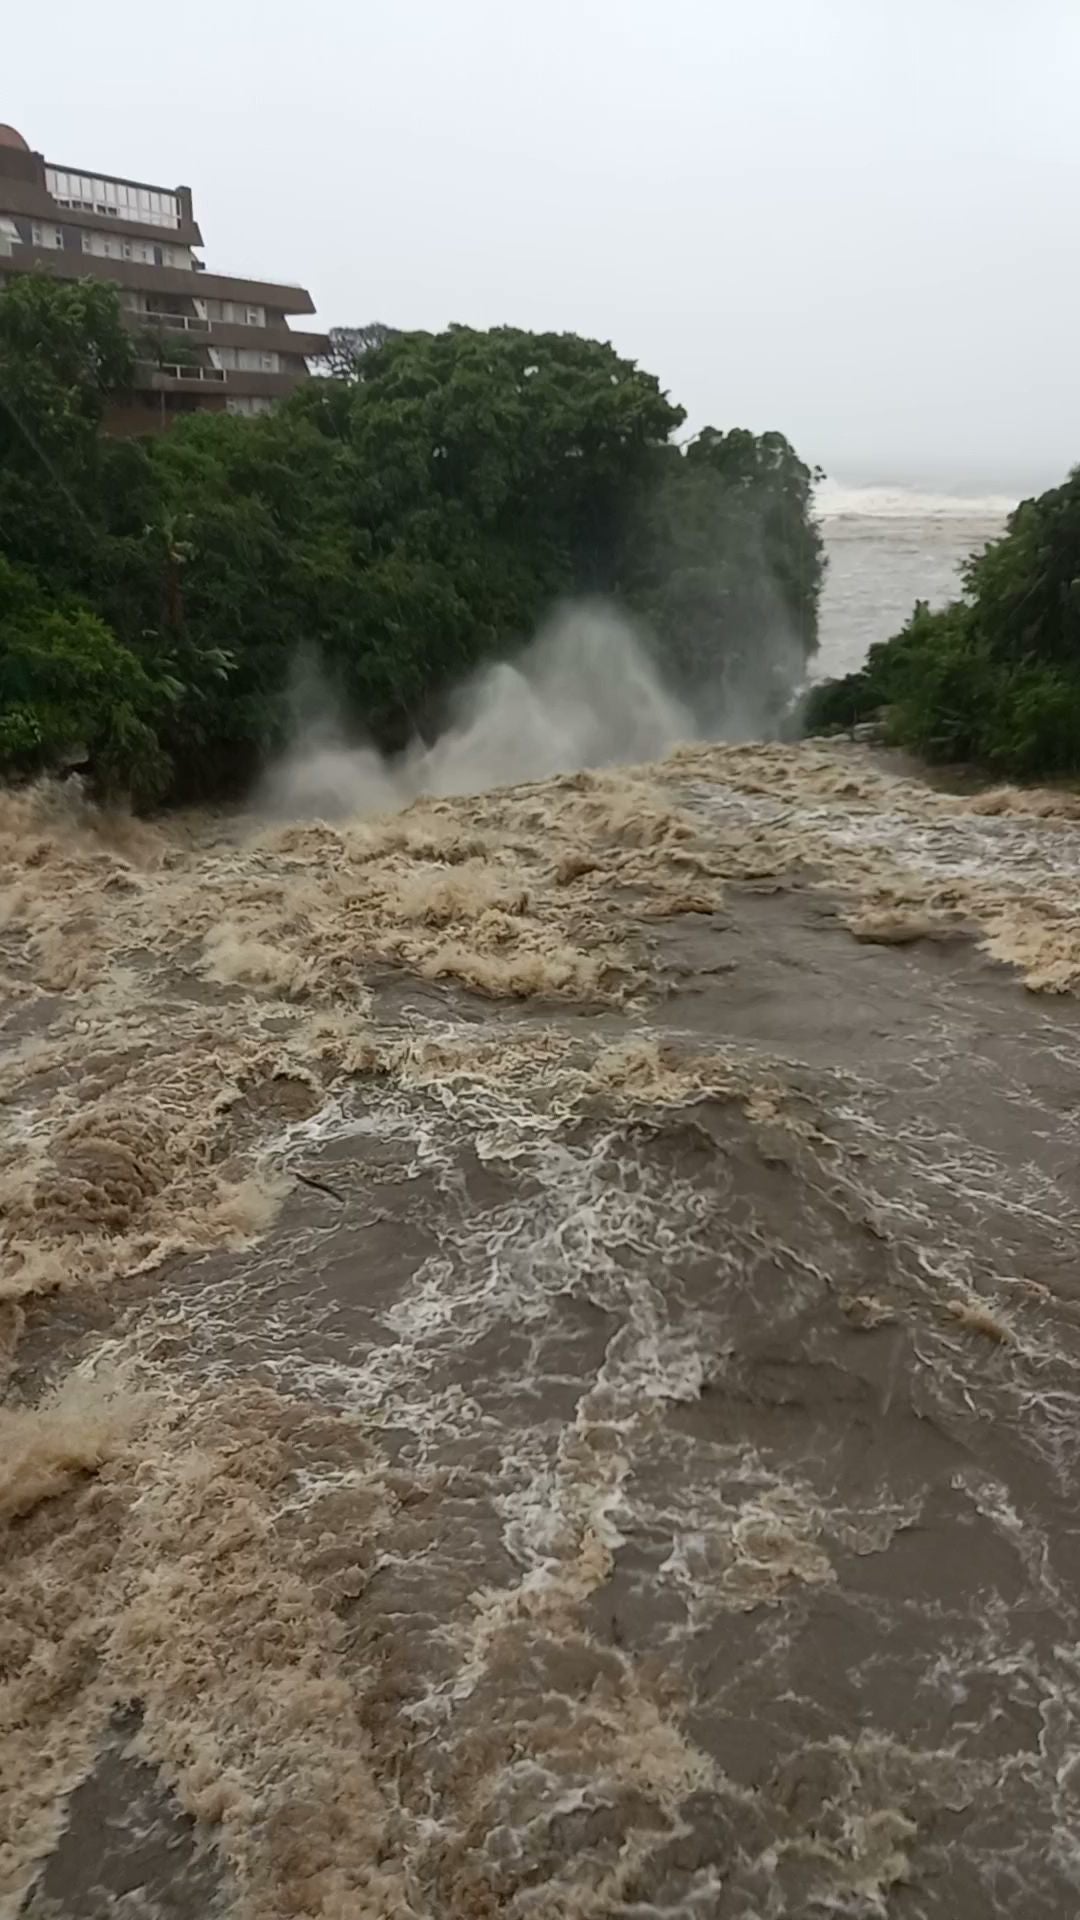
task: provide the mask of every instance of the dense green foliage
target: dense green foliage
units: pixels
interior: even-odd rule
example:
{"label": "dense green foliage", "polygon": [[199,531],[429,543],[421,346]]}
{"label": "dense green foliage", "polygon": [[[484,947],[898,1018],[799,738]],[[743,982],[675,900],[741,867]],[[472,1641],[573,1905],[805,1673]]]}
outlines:
{"label": "dense green foliage", "polygon": [[96,616],[79,604],[47,603],[32,576],[0,560],[0,758],[11,771],[31,771],[44,764],[62,764],[67,756],[91,759],[104,789],[135,787],[149,797],[168,779],[156,731],[178,689],[163,676],[156,679]]}
{"label": "dense green foliage", "polygon": [[0,772],[19,775],[80,760],[102,787],[128,786],[140,804],[234,790],[285,737],[290,671],[299,652],[317,659],[350,723],[390,747],[435,724],[444,692],[475,664],[522,643],[558,599],[597,592],[614,597],[647,622],[666,671],[698,687],[759,686],[764,655],[799,674],[815,639],[822,551],[809,515],[811,476],[780,435],[705,432],[682,451],[671,440],[684,417],[653,378],[600,342],[507,328],[404,334],[379,326],[336,333],[336,374],[311,381],[273,416],[190,415],[157,440],[114,441],[100,431],[109,398],[131,384],[132,350],[111,289],[28,276],[0,293]]}
{"label": "dense green foliage", "polygon": [[759,722],[782,711],[816,643],[818,602],[824,567],[822,536],[812,516],[812,474],[780,433],[705,430],[683,451],[666,449],[659,485],[644,495],[623,575],[624,588],[657,635],[666,669],[693,697],[705,720],[718,725],[747,715]]}
{"label": "dense green foliage", "polygon": [[885,711],[890,738],[933,760],[975,762],[1022,777],[1044,777],[1080,771],[1080,473],[1078,469],[1064,485],[1023,503],[1011,517],[1005,535],[969,561],[964,574],[964,598],[935,613],[920,603],[901,633],[872,649],[862,671],[816,688],[805,709],[808,730],[850,725]]}
{"label": "dense green foliage", "polygon": [[329,330],[328,347],[323,359],[323,370],[333,376],[345,379],[361,378],[362,363],[366,356],[400,332],[380,322],[373,322],[361,327],[334,327]]}

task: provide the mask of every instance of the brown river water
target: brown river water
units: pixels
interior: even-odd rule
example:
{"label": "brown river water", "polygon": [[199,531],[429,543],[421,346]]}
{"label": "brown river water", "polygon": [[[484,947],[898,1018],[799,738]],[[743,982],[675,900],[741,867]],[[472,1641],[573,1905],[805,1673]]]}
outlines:
{"label": "brown river water", "polygon": [[0,1317],[8,1392],[0,1418],[0,1911],[30,1920],[293,1920],[799,1920],[818,1914],[894,1920],[1063,1920],[1080,1910],[1080,1099],[1080,801],[1061,793],[935,792],[853,746],[687,748],[652,768],[590,774],[328,826],[180,819],[159,828],[100,818],[60,791],[2,798]]}

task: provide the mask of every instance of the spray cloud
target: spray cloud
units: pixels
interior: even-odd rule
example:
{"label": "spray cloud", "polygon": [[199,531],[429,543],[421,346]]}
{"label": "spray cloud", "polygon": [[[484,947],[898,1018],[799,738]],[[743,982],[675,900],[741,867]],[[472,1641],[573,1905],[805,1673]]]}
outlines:
{"label": "spray cloud", "polygon": [[444,796],[473,793],[578,769],[653,760],[699,733],[689,709],[664,685],[649,652],[627,621],[608,607],[580,603],[558,613],[515,661],[490,664],[461,686],[452,702],[448,726],[431,746],[417,739],[396,758],[350,744],[324,688],[320,699],[308,675],[299,686],[294,704],[294,738],[290,749],[265,779],[256,801],[260,809],[280,817],[341,816],[402,808],[422,793]]}

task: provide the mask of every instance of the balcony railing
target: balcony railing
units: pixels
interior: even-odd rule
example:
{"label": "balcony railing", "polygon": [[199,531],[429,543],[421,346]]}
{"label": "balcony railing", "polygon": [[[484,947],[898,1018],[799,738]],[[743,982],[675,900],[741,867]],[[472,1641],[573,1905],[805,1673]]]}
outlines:
{"label": "balcony railing", "polygon": [[183,381],[225,383],[226,373],[224,369],[200,365],[183,365],[176,363],[163,363],[143,362],[142,364],[150,373]]}
{"label": "balcony railing", "polygon": [[159,326],[165,331],[181,331],[207,333],[211,330],[212,322],[201,317],[175,314],[158,310],[146,309],[146,318]]}

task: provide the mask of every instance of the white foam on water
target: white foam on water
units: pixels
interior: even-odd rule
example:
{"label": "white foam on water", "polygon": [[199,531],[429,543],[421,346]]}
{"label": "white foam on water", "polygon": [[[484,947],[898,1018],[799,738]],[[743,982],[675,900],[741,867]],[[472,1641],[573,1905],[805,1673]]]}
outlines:
{"label": "white foam on water", "polygon": [[1009,494],[960,494],[898,486],[848,486],[827,477],[815,488],[814,499],[815,512],[823,519],[846,517],[886,520],[918,520],[941,519],[981,520],[1003,519],[1017,504],[1017,497]]}
{"label": "white foam on water", "polygon": [[417,739],[397,756],[382,756],[369,746],[350,744],[329,691],[311,675],[304,689],[308,716],[299,716],[290,749],[267,773],[254,800],[255,810],[286,818],[364,815],[405,806],[422,794],[441,796],[471,794],[577,770],[651,761],[698,733],[691,710],[670,690],[644,641],[625,617],[601,604],[583,604],[559,611],[519,655],[479,669],[454,692],[445,726],[434,743]]}

